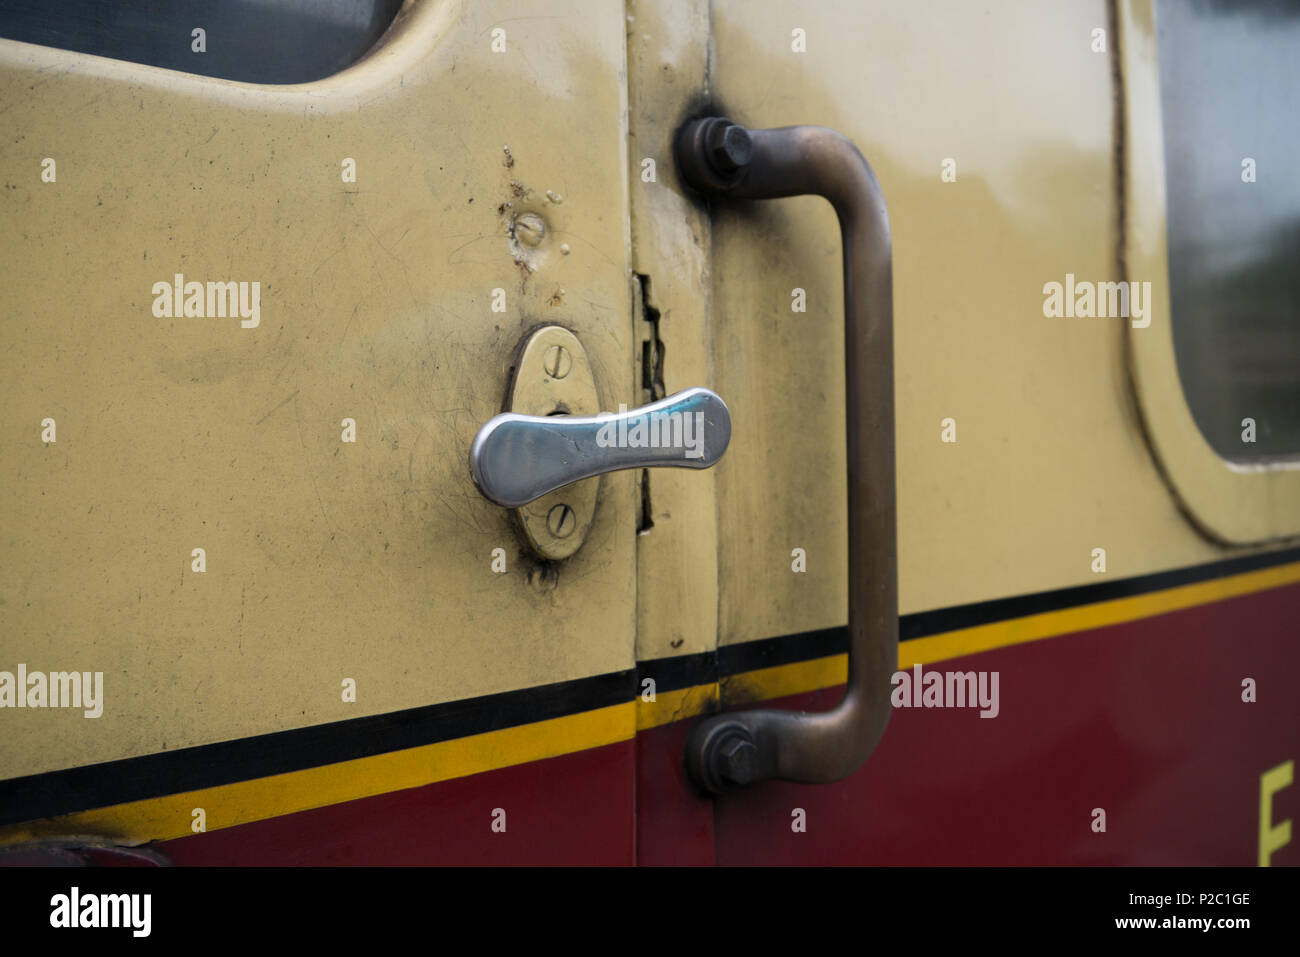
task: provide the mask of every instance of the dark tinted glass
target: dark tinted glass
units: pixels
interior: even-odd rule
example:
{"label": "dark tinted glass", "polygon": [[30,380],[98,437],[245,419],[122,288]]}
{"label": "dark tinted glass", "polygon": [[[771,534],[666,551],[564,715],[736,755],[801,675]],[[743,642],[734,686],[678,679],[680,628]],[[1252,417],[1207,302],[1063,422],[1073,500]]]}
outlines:
{"label": "dark tinted glass", "polygon": [[[389,27],[402,0],[0,0],[0,37],[209,76],[260,83],[299,83],[330,76],[359,59]],[[194,29],[202,28],[204,52],[195,52]]]}
{"label": "dark tinted glass", "polygon": [[[1300,3],[1256,0],[1164,0],[1156,7],[1167,190],[1169,266],[1173,333],[1178,367],[1188,405],[1208,442],[1223,457],[1237,460],[1300,454]],[[1243,443],[1243,418],[1256,422],[1256,443]],[[1245,160],[1254,160],[1254,183],[1243,182]]]}

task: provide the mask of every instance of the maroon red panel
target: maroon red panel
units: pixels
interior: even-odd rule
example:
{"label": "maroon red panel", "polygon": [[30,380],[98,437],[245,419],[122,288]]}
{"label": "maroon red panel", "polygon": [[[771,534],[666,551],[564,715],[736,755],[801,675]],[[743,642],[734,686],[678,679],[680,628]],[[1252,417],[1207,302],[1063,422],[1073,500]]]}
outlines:
{"label": "maroon red panel", "polygon": [[715,862],[713,801],[695,791],[688,781],[683,760],[685,740],[691,726],[691,721],[682,721],[640,732],[637,741],[637,862],[643,865],[711,865]]}
{"label": "maroon red panel", "polygon": [[[675,864],[1219,864],[1253,866],[1257,861],[1260,774],[1285,761],[1300,757],[1300,586],[1291,586],[1151,618],[935,663],[924,671],[998,671],[999,715],[980,719],[978,708],[896,708],[881,745],[863,769],[835,786],[805,786],[772,782],[712,802],[694,793],[685,778],[680,755],[691,720],[646,731],[630,742],[166,842],[158,848],[183,864]],[[1274,865],[1300,864],[1300,777],[1272,798],[1273,822],[1291,819],[1297,838],[1273,856]],[[773,702],[773,706],[823,711],[839,699],[838,687]],[[492,809],[506,809],[507,832],[491,831]],[[1242,678],[1257,682],[1257,702],[1242,702]],[[793,810],[802,809],[807,832],[792,831]],[[1105,809],[1106,831],[1093,831],[1095,808]]]}
{"label": "maroon red panel", "polygon": [[[631,864],[634,858],[633,795],[635,768],[635,746],[631,740],[572,754],[182,838],[157,845],[178,864],[225,865],[450,865]],[[505,833],[492,832],[493,811],[498,807],[505,810]]]}
{"label": "maroon red panel", "polygon": [[[804,786],[773,782],[719,800],[716,812],[717,861],[721,864],[897,864],[901,865],[1204,864],[1255,866],[1257,859],[1261,773],[1300,754],[1300,588],[1292,586],[1151,618],[936,663],[935,669],[999,671],[999,717],[981,720],[976,709],[896,709],[877,752],[858,773],[834,786]],[[1300,774],[1295,785],[1275,793],[1272,821],[1292,819],[1295,839],[1271,858],[1274,865],[1300,864]],[[841,688],[784,699],[777,706],[821,710],[837,702]],[[1258,702],[1242,703],[1242,678],[1257,681]],[[806,811],[807,833],[791,831],[794,808]],[[1092,831],[1094,807],[1106,810],[1106,833]],[[639,815],[656,813],[642,803]]]}

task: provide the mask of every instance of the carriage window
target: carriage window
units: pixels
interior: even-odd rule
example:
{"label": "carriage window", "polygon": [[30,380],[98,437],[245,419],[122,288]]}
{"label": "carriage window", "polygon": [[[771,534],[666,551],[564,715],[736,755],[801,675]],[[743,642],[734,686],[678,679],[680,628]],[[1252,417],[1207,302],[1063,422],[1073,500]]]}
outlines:
{"label": "carriage window", "polygon": [[1295,162],[1300,153],[1300,4],[1289,0],[1163,0],[1156,13],[1165,159],[1169,275],[1174,349],[1184,394],[1200,431],[1219,455],[1229,460],[1256,460],[1300,454],[1300,169]]}
{"label": "carriage window", "polygon": [[0,37],[214,77],[260,83],[300,83],[324,78],[360,59],[381,36],[393,20],[403,0],[100,0],[0,0]]}

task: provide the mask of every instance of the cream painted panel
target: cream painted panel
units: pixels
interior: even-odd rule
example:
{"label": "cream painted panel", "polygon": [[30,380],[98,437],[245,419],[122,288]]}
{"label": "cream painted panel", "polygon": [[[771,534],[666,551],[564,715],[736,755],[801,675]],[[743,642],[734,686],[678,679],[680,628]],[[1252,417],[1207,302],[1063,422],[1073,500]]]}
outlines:
{"label": "cream painted panel", "polygon": [[[409,6],[377,53],[338,76],[302,87],[256,87],[0,41],[0,214],[5,293],[0,321],[0,395],[5,413],[0,464],[0,669],[104,671],[104,716],[90,721],[71,711],[0,711],[0,775],[14,776],[626,669],[633,664],[635,617],[634,476],[607,477],[589,541],[550,586],[523,555],[504,512],[478,496],[468,476],[467,447],[477,427],[500,409],[512,348],[531,325],[555,321],[575,329],[589,351],[604,405],[633,400],[627,213],[624,13],[619,5],[554,2],[538,17],[529,3],[419,3]],[[179,272],[189,279],[261,282],[260,326],[244,330],[237,319],[155,318],[151,288]],[[525,209],[544,215],[551,228],[529,274],[517,264],[506,232],[509,215]],[[57,419],[57,443],[41,444],[42,418]],[[57,158],[57,183],[39,181],[45,156]],[[507,53],[492,53],[490,30],[507,30]],[[491,572],[492,549],[507,550],[508,573]],[[357,443],[340,442],[344,417],[357,420]],[[206,548],[207,572],[191,572],[192,548]],[[344,677],[356,679],[357,703],[340,700]],[[356,159],[357,183],[341,181],[343,158]],[[505,289],[506,312],[491,312],[492,289]]]}
{"label": "cream painted panel", "polygon": [[[721,0],[714,5],[713,93],[720,110],[752,127],[820,123],[853,138],[876,171],[889,204],[893,232],[901,612],[905,613],[1099,581],[1090,568],[1092,548],[1107,549],[1109,578],[1129,576],[1220,557],[1181,516],[1144,445],[1124,370],[1122,319],[1045,319],[1043,285],[1071,274],[1094,281],[1117,279],[1111,64],[1091,49],[1092,29],[1106,26],[1105,4],[818,3],[791,13],[783,3]],[[821,200],[800,198],[719,211],[712,222],[717,388],[733,404],[734,439],[717,475],[721,520],[721,642],[726,643],[839,625],[846,621],[843,345],[839,240],[834,215]],[[808,313],[791,313],[791,289],[807,290]],[[955,418],[958,443],[940,443],[940,422]],[[807,574],[791,572],[791,548],[808,552]],[[956,159],[957,182],[940,181],[944,158]],[[807,53],[790,49],[794,28],[806,31]]]}

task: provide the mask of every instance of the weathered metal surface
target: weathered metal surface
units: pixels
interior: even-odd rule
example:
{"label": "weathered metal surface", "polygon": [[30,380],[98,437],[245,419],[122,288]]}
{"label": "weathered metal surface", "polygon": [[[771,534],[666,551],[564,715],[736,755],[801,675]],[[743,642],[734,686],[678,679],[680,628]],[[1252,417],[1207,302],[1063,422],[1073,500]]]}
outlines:
{"label": "weathered metal surface", "polygon": [[[556,311],[584,339],[601,395],[634,403],[629,295],[623,11],[617,6],[557,2],[541,17],[524,7],[425,2],[404,9],[380,50],[329,80],[285,88],[213,80],[7,41],[0,42],[0,113],[4,118],[0,248],[7,288],[0,325],[0,398],[9,424],[0,461],[0,657],[8,666],[103,672],[103,716],[89,720],[70,710],[4,710],[0,774],[15,776],[629,669],[635,632],[635,476],[609,476],[587,543],[558,573],[539,574],[503,510],[481,499],[464,465],[474,431],[501,408],[514,343]],[[260,283],[259,321],[155,315],[155,284],[184,280]],[[530,213],[549,224],[545,242],[526,247],[511,224]],[[57,181],[41,182],[43,157],[57,160]],[[57,421],[56,442],[41,441],[44,418]],[[205,572],[194,572],[192,549],[205,548]],[[344,418],[355,421],[356,443],[343,442]],[[355,183],[344,180],[344,159],[355,160]],[[493,571],[494,549],[502,549],[506,572]],[[344,679],[355,680],[355,703],[345,700]]]}
{"label": "weathered metal surface", "polygon": [[[548,416],[557,412],[575,415],[595,415],[601,408],[589,360],[580,340],[571,331],[559,326],[545,326],[531,333],[518,351],[506,411],[525,415]],[[576,552],[584,543],[594,517],[600,480],[596,478],[539,498],[514,510],[522,535],[541,558],[552,561],[565,559]],[[536,240],[543,231],[528,223],[529,232]],[[521,234],[517,222],[516,237]]]}

